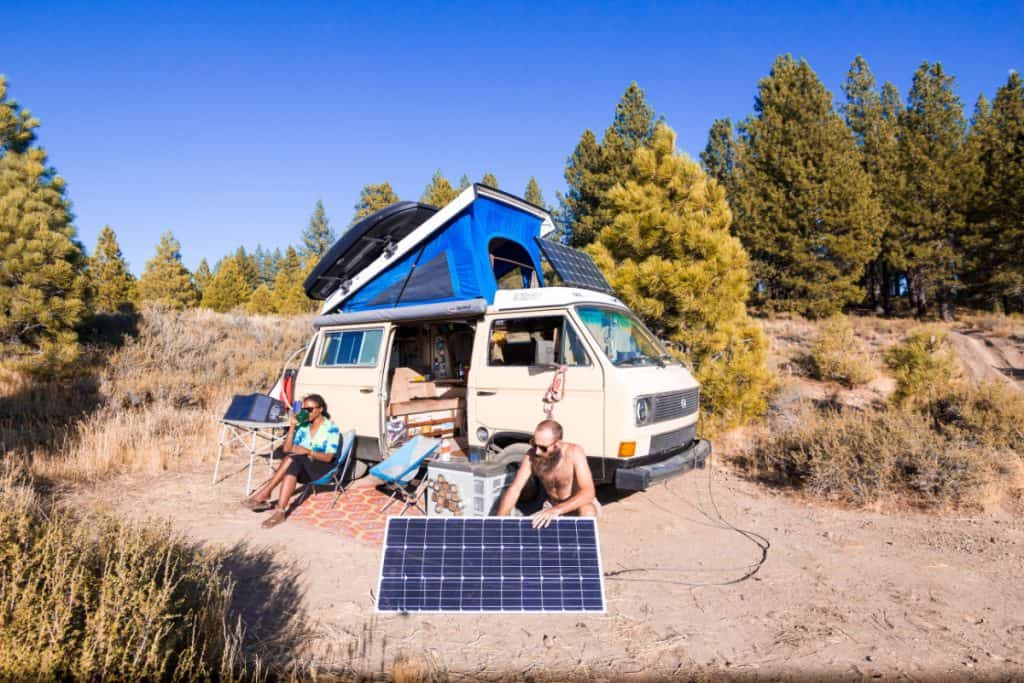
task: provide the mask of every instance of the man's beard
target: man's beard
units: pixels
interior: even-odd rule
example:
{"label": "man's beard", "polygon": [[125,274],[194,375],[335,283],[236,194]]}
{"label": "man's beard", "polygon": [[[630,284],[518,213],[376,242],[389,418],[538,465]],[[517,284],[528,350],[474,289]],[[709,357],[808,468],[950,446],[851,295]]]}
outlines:
{"label": "man's beard", "polygon": [[543,455],[535,454],[532,456],[535,463],[543,470],[547,470],[557,465],[560,460],[561,454],[561,449],[553,449]]}

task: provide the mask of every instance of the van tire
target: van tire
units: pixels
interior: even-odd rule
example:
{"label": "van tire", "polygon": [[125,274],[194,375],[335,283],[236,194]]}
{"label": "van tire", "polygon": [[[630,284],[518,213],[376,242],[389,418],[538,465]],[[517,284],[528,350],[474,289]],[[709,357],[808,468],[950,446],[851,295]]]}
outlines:
{"label": "van tire", "polygon": [[[545,497],[543,487],[536,476],[531,476],[517,501],[513,515],[520,513],[528,515],[540,509]],[[526,457],[531,445],[525,443],[513,443],[503,448],[496,458],[496,462],[504,464],[507,470],[514,471],[518,468],[519,463]]]}
{"label": "van tire", "polygon": [[370,464],[364,461],[357,459],[355,459],[350,468],[347,479],[350,482],[363,477],[367,474],[370,468]]}

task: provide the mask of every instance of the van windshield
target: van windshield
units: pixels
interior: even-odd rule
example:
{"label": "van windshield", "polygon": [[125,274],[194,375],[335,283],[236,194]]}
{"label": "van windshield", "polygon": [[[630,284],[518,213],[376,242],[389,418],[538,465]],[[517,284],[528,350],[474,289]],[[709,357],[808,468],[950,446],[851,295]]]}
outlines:
{"label": "van windshield", "polygon": [[637,318],[627,311],[586,306],[581,306],[576,309],[583,323],[608,359],[616,366],[662,365],[674,359],[657,339]]}

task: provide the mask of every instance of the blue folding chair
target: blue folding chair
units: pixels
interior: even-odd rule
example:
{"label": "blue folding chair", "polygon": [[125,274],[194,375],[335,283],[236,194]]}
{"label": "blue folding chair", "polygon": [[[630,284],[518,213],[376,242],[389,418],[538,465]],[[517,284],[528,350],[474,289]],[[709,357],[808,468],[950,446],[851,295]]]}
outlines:
{"label": "blue folding chair", "polygon": [[419,503],[425,489],[424,482],[411,495],[407,488],[424,462],[441,445],[441,440],[418,435],[406,443],[389,457],[372,468],[370,474],[382,480],[391,491],[390,499],[380,512],[385,511],[401,496],[403,506],[400,516],[411,506],[419,507],[426,515],[426,508]]}
{"label": "blue folding chair", "polygon": [[344,491],[344,479],[348,470],[356,435],[355,430],[349,430],[343,434],[332,469],[316,480],[309,483],[304,487],[295,506],[297,507],[319,486],[334,486],[336,494],[330,507],[333,508],[340,496]]}

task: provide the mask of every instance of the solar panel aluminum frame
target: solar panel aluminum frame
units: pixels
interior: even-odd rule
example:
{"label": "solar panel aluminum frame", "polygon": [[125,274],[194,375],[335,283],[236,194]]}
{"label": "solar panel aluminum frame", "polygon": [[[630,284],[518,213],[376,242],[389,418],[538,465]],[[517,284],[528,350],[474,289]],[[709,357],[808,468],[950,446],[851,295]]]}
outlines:
{"label": "solar panel aluminum frame", "polygon": [[[378,573],[378,581],[374,604],[374,614],[465,614],[469,615],[484,614],[579,614],[604,615],[608,612],[605,588],[605,578],[601,556],[600,536],[597,532],[596,518],[557,518],[551,523],[556,523],[561,519],[566,521],[578,519],[590,519],[594,526],[594,531],[598,578],[600,583],[601,609],[547,610],[532,610],[523,608],[518,610],[488,609],[459,610],[429,609],[404,610],[400,609],[380,609],[388,537],[393,519],[408,521],[412,518],[395,515],[389,515],[386,523],[385,534]],[[522,521],[529,518],[519,517],[508,517],[489,516],[470,518],[441,518],[448,522],[463,522],[469,520],[510,520]]]}

